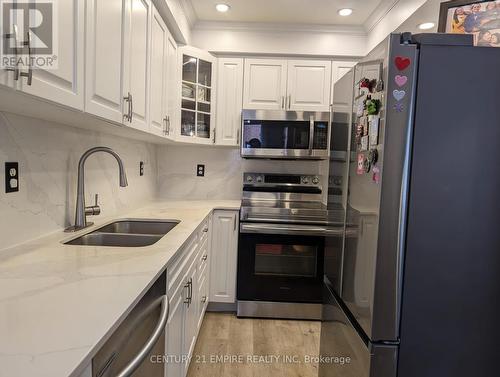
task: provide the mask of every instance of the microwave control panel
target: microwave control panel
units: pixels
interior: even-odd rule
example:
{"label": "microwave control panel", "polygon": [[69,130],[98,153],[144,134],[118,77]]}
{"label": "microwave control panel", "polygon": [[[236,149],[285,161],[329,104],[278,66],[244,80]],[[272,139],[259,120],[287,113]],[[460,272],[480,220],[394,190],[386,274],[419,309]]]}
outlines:
{"label": "microwave control panel", "polygon": [[313,143],[313,149],[322,149],[326,150],[328,146],[328,122],[315,122],[314,128]]}

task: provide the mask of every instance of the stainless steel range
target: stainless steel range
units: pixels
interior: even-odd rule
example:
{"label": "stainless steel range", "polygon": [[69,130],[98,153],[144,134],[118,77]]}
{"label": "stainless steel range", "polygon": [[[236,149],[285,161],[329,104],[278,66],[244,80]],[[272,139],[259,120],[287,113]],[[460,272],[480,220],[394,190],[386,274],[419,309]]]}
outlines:
{"label": "stainless steel range", "polygon": [[343,232],[343,218],[340,212],[330,211],[330,216],[323,201],[323,184],[321,176],[308,175],[246,173],[244,177],[239,236],[237,293],[239,317],[259,317],[313,319],[320,319],[321,313],[323,268],[325,251],[325,235],[341,240]]}

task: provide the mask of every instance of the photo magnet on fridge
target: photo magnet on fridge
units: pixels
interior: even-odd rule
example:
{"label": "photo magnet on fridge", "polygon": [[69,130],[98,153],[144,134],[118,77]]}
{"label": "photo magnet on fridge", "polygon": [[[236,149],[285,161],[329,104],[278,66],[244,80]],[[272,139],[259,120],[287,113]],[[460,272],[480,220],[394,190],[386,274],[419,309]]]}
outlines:
{"label": "photo magnet on fridge", "polygon": [[365,156],[363,153],[359,153],[357,156],[357,167],[356,171],[357,175],[363,175],[365,171],[364,165],[365,161]]}
{"label": "photo magnet on fridge", "polygon": [[361,138],[361,151],[367,151],[368,149],[369,139],[368,135],[366,135]]}
{"label": "photo magnet on fridge", "polygon": [[369,140],[370,146],[374,146],[378,145],[379,124],[379,119],[381,119],[377,116],[372,116],[369,120]]}

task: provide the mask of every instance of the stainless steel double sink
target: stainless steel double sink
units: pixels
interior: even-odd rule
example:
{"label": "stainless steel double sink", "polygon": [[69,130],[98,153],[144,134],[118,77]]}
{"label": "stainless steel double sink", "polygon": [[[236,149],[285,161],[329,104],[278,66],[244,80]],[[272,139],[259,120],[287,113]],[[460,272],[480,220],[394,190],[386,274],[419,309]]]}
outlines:
{"label": "stainless steel double sink", "polygon": [[125,219],[118,220],[103,226],[89,233],[63,243],[67,245],[96,246],[131,247],[136,247],[149,246],[157,242],[177,225],[181,221],[177,220],[162,220],[140,219]]}

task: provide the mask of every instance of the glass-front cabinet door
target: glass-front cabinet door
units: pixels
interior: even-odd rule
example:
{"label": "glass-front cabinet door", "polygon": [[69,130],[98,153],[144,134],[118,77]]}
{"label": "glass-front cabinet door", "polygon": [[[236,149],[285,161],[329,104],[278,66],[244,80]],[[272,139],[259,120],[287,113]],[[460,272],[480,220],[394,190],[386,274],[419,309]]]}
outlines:
{"label": "glass-front cabinet door", "polygon": [[215,58],[207,52],[190,47],[186,47],[181,50],[182,62],[181,125],[180,134],[181,138],[194,138],[198,141],[203,142],[210,143],[214,142],[215,138],[213,111],[215,107],[212,98],[214,78],[213,76],[215,64]]}

